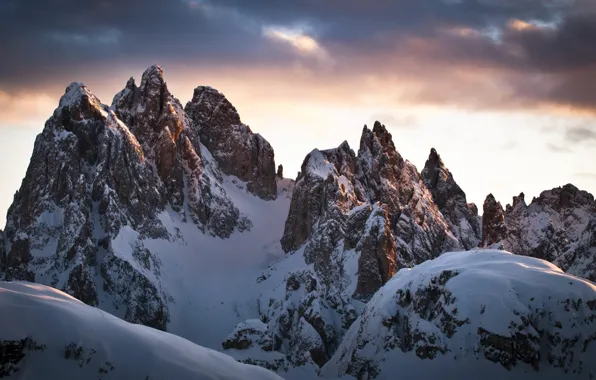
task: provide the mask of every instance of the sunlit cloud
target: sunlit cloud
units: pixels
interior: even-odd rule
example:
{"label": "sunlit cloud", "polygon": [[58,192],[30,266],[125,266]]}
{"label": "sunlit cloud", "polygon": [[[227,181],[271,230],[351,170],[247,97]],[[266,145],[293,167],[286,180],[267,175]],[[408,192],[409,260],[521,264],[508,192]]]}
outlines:
{"label": "sunlit cloud", "polygon": [[271,26],[267,26],[262,28],[262,35],[271,40],[291,46],[295,51],[301,54],[315,57],[320,60],[327,63],[332,63],[333,61],[326,49],[323,48],[315,38],[307,34],[303,28],[288,28]]}
{"label": "sunlit cloud", "polygon": [[526,21],[518,19],[511,19],[507,25],[509,29],[514,30],[520,32],[526,31],[545,30],[552,30],[556,29],[561,20],[546,21],[534,20],[530,20]]}
{"label": "sunlit cloud", "polygon": [[51,114],[57,103],[56,99],[44,94],[34,94],[11,95],[0,90],[0,127],[15,127],[27,125],[47,119]]}

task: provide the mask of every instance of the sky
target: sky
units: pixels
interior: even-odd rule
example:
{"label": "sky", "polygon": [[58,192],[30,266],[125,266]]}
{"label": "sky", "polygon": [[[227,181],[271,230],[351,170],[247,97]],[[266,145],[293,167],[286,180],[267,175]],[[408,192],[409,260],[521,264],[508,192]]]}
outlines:
{"label": "sky", "polygon": [[523,191],[528,202],[542,191],[569,183],[596,194],[596,0],[131,0],[0,0],[0,179],[0,226],[26,171],[35,140],[70,82],[81,81],[107,105],[132,75],[139,81],[143,70],[154,64],[161,64],[169,89],[185,105],[197,85],[210,85],[226,95],[252,130],[264,136],[275,149],[276,162],[283,164],[285,176],[295,177],[306,154],[315,148],[334,148],[346,139],[356,152],[363,126],[379,119],[391,132],[398,151],[421,170],[432,146],[436,148],[470,201],[480,206],[489,192],[504,204]]}

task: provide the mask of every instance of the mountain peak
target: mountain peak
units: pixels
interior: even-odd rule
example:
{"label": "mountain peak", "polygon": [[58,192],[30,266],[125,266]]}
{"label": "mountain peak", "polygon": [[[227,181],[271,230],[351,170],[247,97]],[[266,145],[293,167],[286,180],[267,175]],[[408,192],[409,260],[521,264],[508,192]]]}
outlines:
{"label": "mountain peak", "polygon": [[247,190],[263,199],[275,199],[277,195],[276,175],[273,148],[261,135],[253,133],[248,125],[243,124],[236,109],[224,95],[212,87],[206,86],[197,86],[194,91],[192,100],[186,103],[184,110],[191,123],[191,129],[198,134],[201,142],[211,153],[224,173],[230,175],[234,175],[243,181],[247,182]]}
{"label": "mountain peak", "polygon": [[467,250],[476,247],[481,238],[481,228],[476,207],[468,204],[464,192],[454,179],[452,174],[447,168],[435,148],[431,148],[429,156],[421,173],[421,178],[425,185],[431,193],[433,200],[436,204],[441,212],[446,218],[450,225],[452,230],[456,232],[463,245]]}
{"label": "mountain peak", "polygon": [[483,205],[482,226],[482,239],[481,246],[485,247],[489,247],[501,241],[505,236],[507,232],[507,228],[505,222],[505,215],[501,203],[496,200],[491,192],[486,198]]}
{"label": "mountain peak", "polygon": [[59,108],[78,106],[84,102],[89,105],[94,106],[99,108],[101,104],[99,100],[93,93],[91,93],[84,83],[80,82],[72,82],[65,90],[64,94],[61,98],[59,102]]}

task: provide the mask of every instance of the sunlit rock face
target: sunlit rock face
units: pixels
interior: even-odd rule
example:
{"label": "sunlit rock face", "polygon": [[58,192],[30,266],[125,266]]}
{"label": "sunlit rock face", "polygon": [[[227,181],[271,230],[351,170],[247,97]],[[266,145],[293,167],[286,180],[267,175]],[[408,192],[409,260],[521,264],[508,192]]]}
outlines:
{"label": "sunlit rock face", "polygon": [[[261,279],[272,291],[264,292],[261,298],[261,318],[267,325],[259,333],[278,343],[274,350],[287,356],[285,367],[300,366],[319,368],[331,358],[349,327],[361,312],[363,306],[400,268],[409,267],[438,256],[443,252],[464,247],[435,203],[433,197],[416,168],[396,151],[391,135],[383,125],[377,122],[372,129],[364,127],[357,155],[346,142],[334,149],[313,151],[305,158],[295,184],[289,212],[281,242],[283,248],[297,264],[287,268],[284,263],[272,267]],[[280,281],[279,271],[286,273]]]}
{"label": "sunlit rock face", "polygon": [[241,217],[237,208],[220,185],[222,178],[216,163],[211,162],[210,155],[203,157],[199,135],[192,126],[194,122],[188,118],[179,101],[170,94],[163,76],[163,72],[160,66],[153,66],[143,73],[140,87],[136,87],[133,80],[129,80],[124,90],[117,94],[114,98],[112,107],[120,118],[126,121],[131,131],[138,139],[148,162],[154,169],[163,187],[163,194],[172,208],[181,214],[183,218],[192,220],[204,232],[223,237],[229,237],[234,230],[247,228],[248,222]]}
{"label": "sunlit rock face", "polygon": [[192,100],[186,104],[185,111],[188,116],[192,128],[198,135],[201,141],[213,155],[219,167],[224,173],[236,176],[241,180],[246,182],[248,190],[254,194],[264,199],[275,199],[277,192],[275,177],[274,151],[270,144],[261,136],[252,132],[248,126],[242,123],[239,115],[235,108],[226,98],[223,94],[210,87],[200,86],[195,89]]}
{"label": "sunlit rock face", "polygon": [[[217,139],[221,131],[202,128],[214,116],[200,113],[188,117],[179,101],[169,91],[160,66],[151,66],[143,74],[138,87],[132,77],[114,98],[111,106],[104,105],[83,83],[73,83],[67,87],[56,109],[37,138],[27,173],[8,213],[6,227],[0,235],[0,275],[2,279],[34,281],[60,289],[90,305],[97,306],[129,321],[165,330],[170,320],[170,307],[176,295],[162,285],[162,266],[174,247],[187,244],[179,227],[189,225],[194,233],[225,239],[250,229],[253,223],[240,212],[225,189],[225,183],[231,179],[221,170],[216,157],[224,157],[224,153],[209,150],[201,140]],[[234,179],[233,191],[251,191],[269,199],[275,198],[277,191],[272,149],[263,138],[249,131],[234,138],[237,145],[253,146],[244,167],[252,175]]]}
{"label": "sunlit rock face", "polygon": [[472,203],[467,203],[466,196],[464,192],[455,181],[452,174],[446,167],[437,151],[433,148],[430,153],[429,157],[421,174],[424,183],[431,193],[435,203],[448,222],[452,231],[465,249],[469,249],[477,247],[482,238],[481,229],[482,226],[476,205]]}
{"label": "sunlit rock face", "polygon": [[[8,212],[5,231],[6,257],[4,279],[34,281],[58,288],[90,305],[100,306],[101,294],[109,294],[114,304],[121,308],[127,320],[164,329],[167,323],[168,315],[164,294],[126,261],[114,255],[112,242],[121,232],[134,229],[138,235],[166,239],[170,236],[156,215],[166,207],[162,189],[153,172],[146,162],[142,147],[132,133],[117,117],[113,110],[102,104],[83,84],[73,83],[68,87],[52,117],[48,120],[42,133],[37,137],[31,161],[20,189],[15,195],[13,203]],[[143,245],[139,243],[138,250],[143,252]],[[150,253],[148,260],[156,260]]]}
{"label": "sunlit rock face", "polygon": [[596,281],[596,203],[592,195],[570,184],[542,192],[539,197],[533,199],[530,204],[526,204],[523,193],[513,199],[512,204],[506,206],[505,211],[490,195],[484,203],[483,232],[484,238],[482,243],[483,247],[499,247],[503,249],[514,251],[518,254],[540,258],[551,262],[570,274]]}

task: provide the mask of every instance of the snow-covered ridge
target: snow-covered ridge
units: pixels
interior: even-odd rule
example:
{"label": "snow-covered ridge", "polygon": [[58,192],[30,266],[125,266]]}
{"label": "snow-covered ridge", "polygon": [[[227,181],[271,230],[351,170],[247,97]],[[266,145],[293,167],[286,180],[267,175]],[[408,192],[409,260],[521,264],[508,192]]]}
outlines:
{"label": "snow-covered ridge", "polygon": [[425,379],[440,375],[444,378],[527,379],[587,379],[596,376],[596,362],[590,359],[596,355],[596,284],[565,274],[554,265],[538,259],[514,255],[504,251],[480,250],[476,251],[448,253],[410,269],[402,269],[372,298],[359,318],[350,328],[334,356],[321,371],[321,375],[334,377],[349,374],[358,378],[372,378],[385,379],[398,372],[407,378],[415,375]]}
{"label": "snow-covered ridge", "polygon": [[123,379],[183,379],[210,380],[281,379],[263,368],[238,363],[229,356],[194,344],[183,338],[147,327],[128,323],[107,313],[86,305],[62,292],[42,285],[20,282],[0,282],[0,364],[0,376],[12,379]]}

